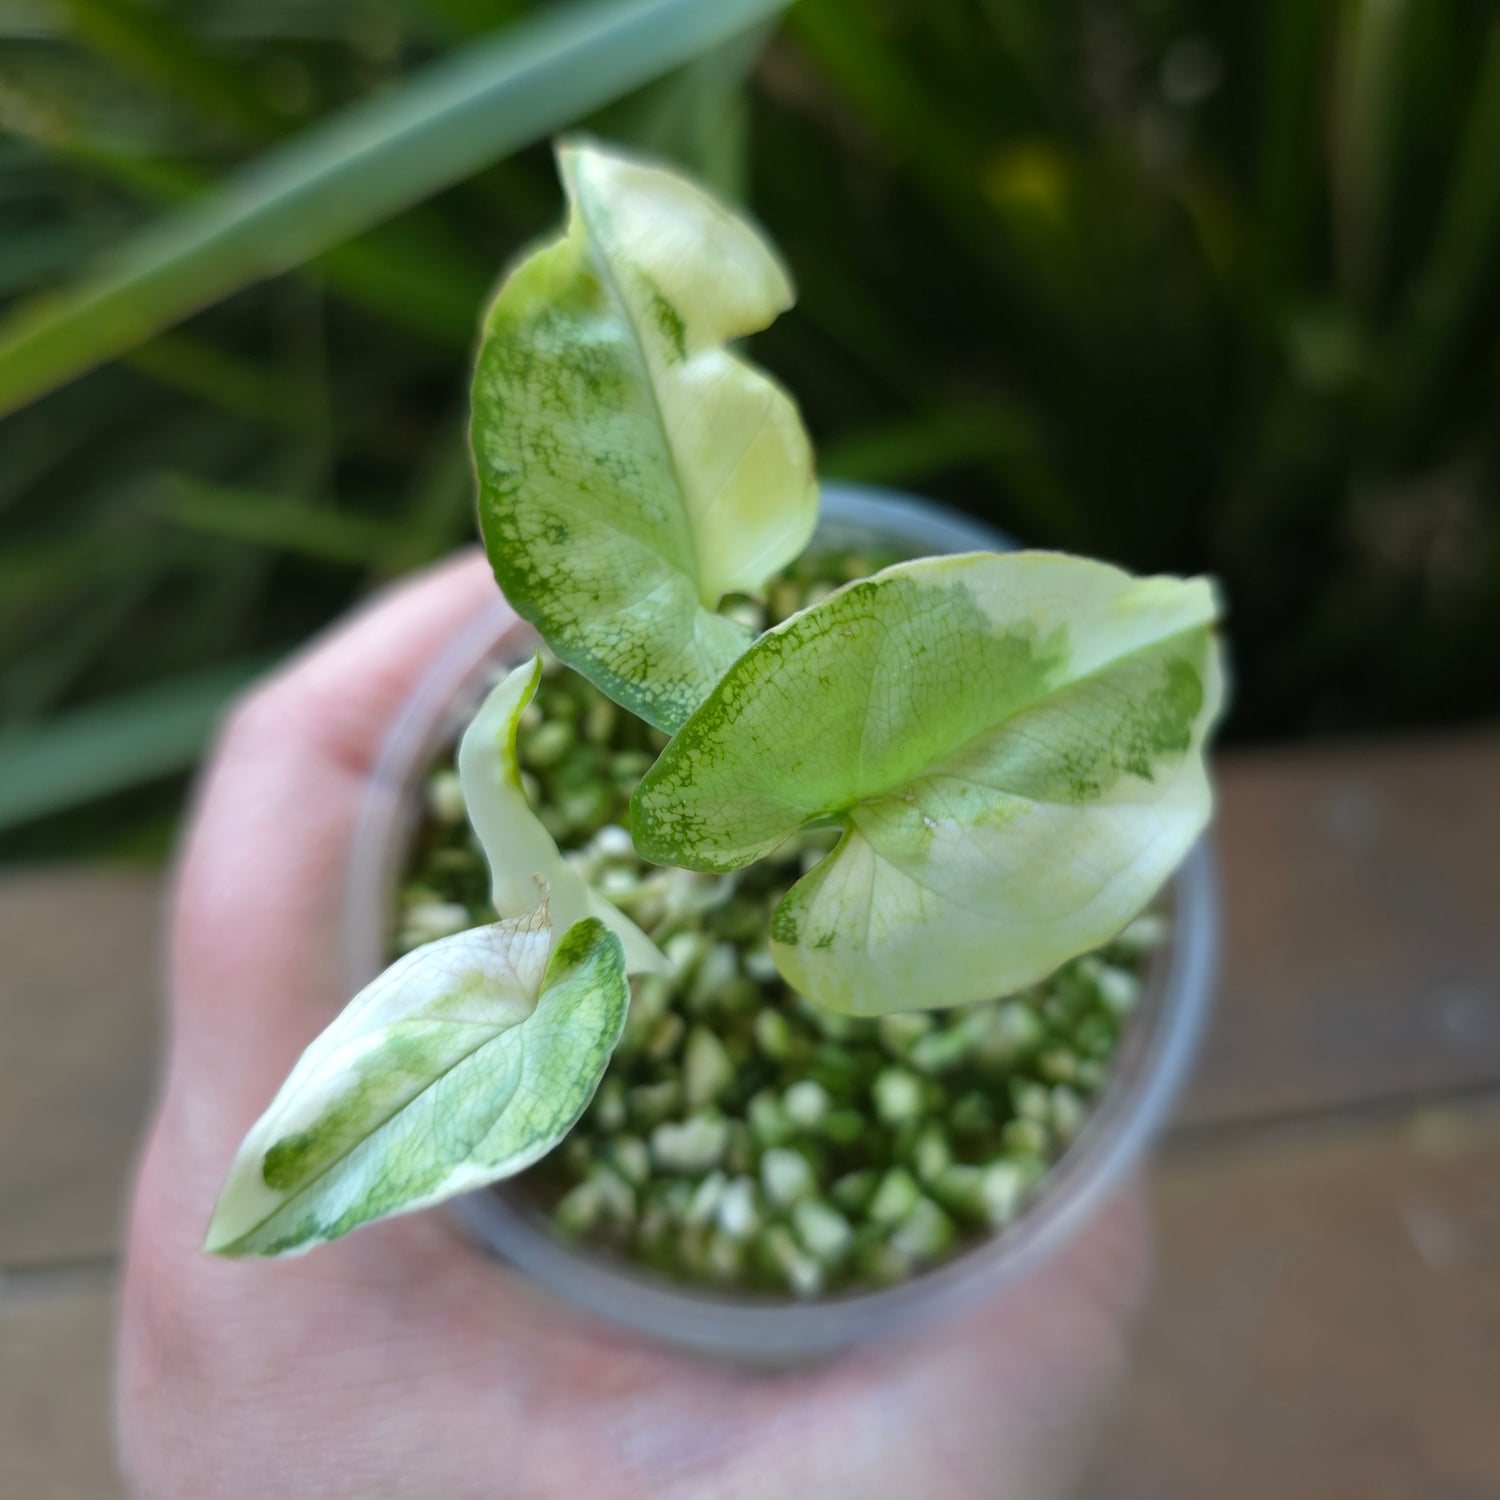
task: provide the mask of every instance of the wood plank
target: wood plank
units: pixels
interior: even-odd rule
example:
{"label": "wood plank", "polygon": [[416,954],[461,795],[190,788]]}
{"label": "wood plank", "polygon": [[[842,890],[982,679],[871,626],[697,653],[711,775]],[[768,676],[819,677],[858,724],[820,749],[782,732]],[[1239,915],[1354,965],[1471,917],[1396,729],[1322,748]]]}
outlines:
{"label": "wood plank", "polygon": [[1218,1123],[1500,1084],[1500,795],[1500,736],[1491,733],[1370,745],[1333,745],[1226,756],[1220,766],[1219,847],[1223,865],[1227,924],[1224,976],[1212,1030],[1181,1117],[1190,1124]]}
{"label": "wood plank", "polygon": [[1159,1259],[1157,1284],[1120,1409],[1085,1493],[1096,1500],[1415,1500],[1495,1500],[1500,1481],[1500,1098],[1354,1125],[1345,1122],[1257,1131],[1251,1138],[1170,1149],[1152,1176]]}
{"label": "wood plank", "polygon": [[0,1268],[74,1261],[110,1254],[117,1248],[126,1181],[150,1098],[156,1063],[156,980],[161,904],[161,879],[148,872],[62,868],[14,871],[0,879],[0,1073]]}
{"label": "wood plank", "polygon": [[0,1494],[26,1500],[110,1500],[125,1493],[115,1470],[110,1376],[114,1318],[114,1287],[111,1277],[91,1269],[72,1272],[29,1273],[0,1279]]}

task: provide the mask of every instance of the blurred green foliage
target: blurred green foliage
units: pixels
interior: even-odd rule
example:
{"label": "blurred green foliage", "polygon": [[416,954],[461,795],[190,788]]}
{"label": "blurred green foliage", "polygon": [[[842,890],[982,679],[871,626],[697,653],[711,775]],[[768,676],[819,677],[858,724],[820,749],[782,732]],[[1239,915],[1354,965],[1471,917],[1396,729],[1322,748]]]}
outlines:
{"label": "blurred green foliage", "polygon": [[674,158],[749,204],[783,248],[801,286],[799,309],[757,342],[756,353],[801,399],[829,474],[913,488],[985,516],[1031,543],[1103,555],[1140,569],[1213,570],[1226,584],[1238,681],[1233,732],[1242,738],[1465,721],[1495,712],[1500,686],[1500,24],[1497,0],[800,0],[771,31],[779,0],[596,0],[587,6],[472,0],[29,0],[0,10],[0,296],[13,304],[0,340],[0,591],[0,816],[12,852],[158,846],[177,796],[160,778],[187,763],[232,686],[373,586],[469,538],[472,494],[462,430],[472,329],[499,266],[560,212],[545,136],[569,122]]}

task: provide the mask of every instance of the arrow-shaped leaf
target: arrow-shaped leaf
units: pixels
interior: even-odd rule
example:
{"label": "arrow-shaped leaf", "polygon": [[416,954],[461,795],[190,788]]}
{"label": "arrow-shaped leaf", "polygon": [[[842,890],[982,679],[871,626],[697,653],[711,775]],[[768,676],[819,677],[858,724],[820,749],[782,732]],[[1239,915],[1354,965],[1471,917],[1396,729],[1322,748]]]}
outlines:
{"label": "arrow-shaped leaf", "polygon": [[844,834],[832,853],[793,887],[771,918],[772,955],[788,983],[827,1006],[862,1015],[975,1001],[1023,988],[1117,933],[1155,893],[1206,824],[1212,802],[1202,752],[1222,699],[1213,587],[1206,580],[1134,579],[1106,564],[1047,554],[979,554],[902,564],[839,591],[766,634],[738,661],[641,782],[632,808],[635,845],[645,858],[711,871],[747,865],[810,823],[838,821]]}
{"label": "arrow-shaped leaf", "polygon": [[518,1172],[553,1148],[571,1128],[592,1096],[623,1026],[629,996],[620,941],[596,918],[578,922],[554,948],[546,904],[522,919],[475,928],[412,951],[372,982],[310,1047],[238,1151],[215,1211],[205,1248],[226,1255],[276,1255],[300,1252],[377,1218],[418,1209]]}
{"label": "arrow-shaped leaf", "polygon": [[679,727],[749,641],[745,630],[714,611],[726,593],[752,593],[804,548],[816,521],[817,493],[808,441],[790,397],[723,346],[765,326],[792,302],[791,284],[777,257],[750,227],[680,175],[576,144],[558,152],[571,207],[566,232],[511,273],[489,314],[474,383],[472,436],[481,489],[480,518],[490,560],[510,604],[536,625],[556,654],[629,710],[669,731]]}

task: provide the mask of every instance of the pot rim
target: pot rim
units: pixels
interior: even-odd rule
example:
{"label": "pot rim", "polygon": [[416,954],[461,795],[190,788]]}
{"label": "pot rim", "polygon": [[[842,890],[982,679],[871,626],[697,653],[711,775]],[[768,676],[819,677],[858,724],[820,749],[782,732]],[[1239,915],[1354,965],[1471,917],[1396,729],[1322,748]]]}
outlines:
{"label": "pot rim", "polygon": [[[1013,1220],[943,1263],[895,1286],[800,1300],[695,1287],[554,1236],[537,1210],[510,1200],[502,1183],[453,1201],[448,1210],[487,1248],[566,1300],[618,1324],[701,1354],[762,1364],[791,1364],[821,1357],[858,1342],[964,1309],[1013,1283],[1056,1254],[1119,1191],[1163,1126],[1188,1072],[1207,1020],[1217,965],[1219,905],[1216,863],[1207,837],[1191,850],[1168,884],[1170,940],[1151,957],[1142,994],[1109,1070],[1109,1080],[1081,1129]],[[518,658],[536,645],[535,633],[498,601],[441,652],[393,724],[372,772],[352,849],[345,912],[346,957],[352,994],[384,967],[392,901],[421,804],[410,792],[442,745],[460,731],[495,662]],[[818,535],[835,546],[894,541],[928,553],[1012,549],[1010,540],[965,516],[911,496],[864,486],[826,484]]]}

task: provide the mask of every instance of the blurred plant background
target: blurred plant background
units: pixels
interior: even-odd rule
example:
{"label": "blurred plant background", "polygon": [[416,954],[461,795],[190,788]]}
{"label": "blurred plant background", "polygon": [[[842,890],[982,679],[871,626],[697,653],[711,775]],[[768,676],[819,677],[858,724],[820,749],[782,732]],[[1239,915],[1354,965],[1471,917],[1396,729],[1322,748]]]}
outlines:
{"label": "blurred plant background", "polygon": [[787,253],[802,299],[754,350],[800,397],[828,474],[909,488],[980,514],[1029,542],[1105,556],[1139,569],[1212,570],[1228,590],[1239,692],[1231,732],[1241,740],[1460,722],[1495,713],[1500,686],[1500,5],[1493,0],[799,0],[616,0],[528,5],[512,0],[0,0],[0,412],[0,823],[9,853],[160,850],[169,836],[184,772],[233,688],[373,586],[470,538],[472,494],[463,431],[472,330],[500,265],[560,215],[546,137],[573,123],[676,159],[752,209]]}

